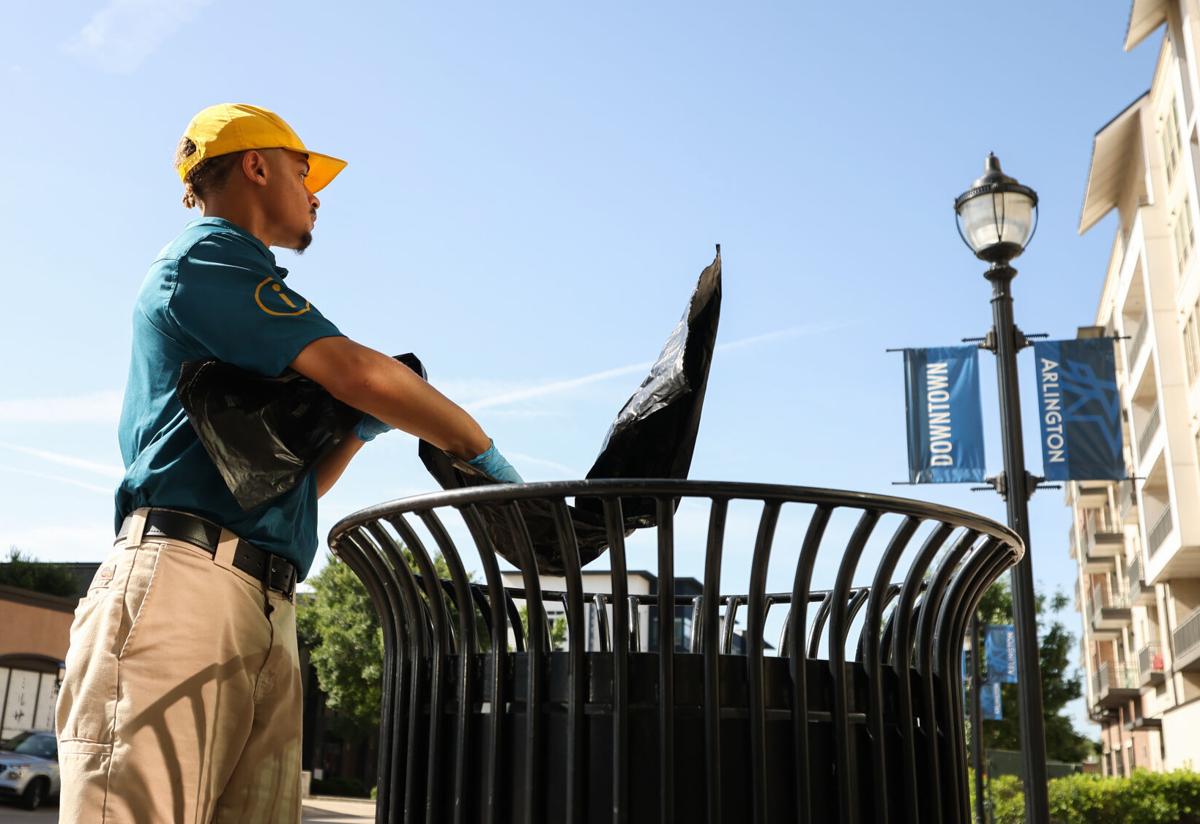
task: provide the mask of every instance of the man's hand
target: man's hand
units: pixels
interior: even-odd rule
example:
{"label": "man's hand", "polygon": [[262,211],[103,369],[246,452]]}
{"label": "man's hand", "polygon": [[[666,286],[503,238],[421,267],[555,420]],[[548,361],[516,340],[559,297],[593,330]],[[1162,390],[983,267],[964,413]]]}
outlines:
{"label": "man's hand", "polygon": [[468,461],[469,464],[484,471],[493,478],[504,483],[523,483],[523,479],[504,457],[496,448],[493,442],[486,451]]}
{"label": "man's hand", "polygon": [[473,418],[407,367],[390,357],[343,337],[326,337],[308,344],[292,362],[291,367],[320,385],[341,401],[372,416],[383,424],[406,431],[464,460],[480,456],[491,447],[491,441]]}
{"label": "man's hand", "polygon": [[379,435],[391,431],[394,427],[381,421],[369,414],[364,414],[355,428],[354,433],[358,439],[364,442],[369,442]]}

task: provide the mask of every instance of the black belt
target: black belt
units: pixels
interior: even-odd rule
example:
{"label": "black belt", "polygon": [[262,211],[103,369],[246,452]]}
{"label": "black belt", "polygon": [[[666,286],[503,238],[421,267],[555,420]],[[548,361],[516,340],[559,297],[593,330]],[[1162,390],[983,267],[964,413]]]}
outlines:
{"label": "black belt", "polygon": [[[147,513],[143,538],[165,537],[186,542],[215,555],[222,531],[221,527],[194,515],[164,509],[151,509]],[[249,574],[290,599],[294,591],[296,580],[296,569],[288,560],[258,548],[239,538],[234,551],[233,566]],[[127,515],[116,537],[119,541],[127,535],[130,527],[131,517]]]}

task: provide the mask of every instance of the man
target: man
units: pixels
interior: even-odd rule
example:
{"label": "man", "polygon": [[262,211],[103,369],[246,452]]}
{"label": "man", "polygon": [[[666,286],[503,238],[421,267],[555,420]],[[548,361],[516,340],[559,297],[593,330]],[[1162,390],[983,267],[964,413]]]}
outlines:
{"label": "man", "polygon": [[[57,711],[62,792],[59,812],[63,822],[298,822],[300,815],[301,688],[296,645],[294,586],[308,573],[316,548],[316,504],[366,441],[395,426],[482,467],[499,481],[522,481],[473,418],[404,366],[348,339],[305,298],[285,283],[270,246],[302,251],[310,244],[320,202],[316,194],[344,168],[344,161],[308,151],[294,131],[274,113],[253,106],[226,104],[206,108],[191,121],[177,151],[176,166],[184,185],[184,203],[203,214],[162,250],[143,284],[134,309],[132,359],[118,435],[127,473],[116,494],[117,542],[76,610]],[[358,426],[292,490],[253,510],[242,511],[199,442],[174,392],[182,362],[215,358],[271,377],[292,368],[365,414]]]}

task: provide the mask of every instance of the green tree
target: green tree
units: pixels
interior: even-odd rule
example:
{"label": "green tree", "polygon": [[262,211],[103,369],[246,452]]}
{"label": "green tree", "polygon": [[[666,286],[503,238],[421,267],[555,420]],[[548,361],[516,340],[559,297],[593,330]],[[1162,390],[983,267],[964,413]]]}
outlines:
{"label": "green tree", "polygon": [[77,597],[80,590],[80,584],[77,578],[63,565],[46,562],[39,562],[14,546],[10,548],[6,562],[0,565],[0,585],[15,587],[61,597]]}
{"label": "green tree", "polygon": [[[563,650],[566,646],[568,625],[565,615],[560,615],[551,622],[549,628],[549,637],[551,650]],[[525,638],[529,637],[528,607],[524,605],[519,608],[519,615],[523,633]]]}
{"label": "green tree", "polygon": [[[314,590],[297,600],[297,631],[301,643],[310,649],[310,659],[329,707],[338,711],[346,722],[343,733],[356,737],[368,734],[377,727],[382,696],[383,637],[378,615],[365,588],[354,572],[335,556],[329,555],[327,565],[315,576],[307,580]],[[438,578],[449,579],[449,569],[443,557],[439,553],[432,558]],[[415,559],[405,548],[403,554],[413,572],[419,574]],[[455,613],[451,609],[451,619],[455,621]]]}
{"label": "green tree", "polygon": [[[1067,607],[1069,599],[1059,590],[1048,603],[1045,594],[1036,594],[1039,633],[1041,676],[1047,758],[1069,762],[1080,762],[1091,752],[1094,745],[1087,737],[1077,733],[1064,710],[1067,704],[1082,695],[1081,678],[1077,670],[1069,671],[1069,651],[1076,639],[1057,618],[1057,614]],[[1001,685],[1003,721],[983,721],[984,741],[986,748],[1020,749],[1018,685]],[[1012,624],[1012,596],[1007,580],[1002,580],[989,588],[981,602],[979,612],[981,624]]]}

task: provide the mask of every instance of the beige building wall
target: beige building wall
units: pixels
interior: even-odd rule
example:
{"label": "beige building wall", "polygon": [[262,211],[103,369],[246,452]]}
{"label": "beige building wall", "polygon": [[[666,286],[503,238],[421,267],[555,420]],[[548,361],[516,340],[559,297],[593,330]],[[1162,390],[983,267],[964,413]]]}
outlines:
{"label": "beige building wall", "polygon": [[65,659],[75,602],[69,599],[56,598],[0,586],[0,658],[7,656],[35,654],[58,660]]}
{"label": "beige building wall", "polygon": [[1130,483],[1070,483],[1066,500],[1075,513],[1070,549],[1079,566],[1077,602],[1084,624],[1082,648],[1089,713],[1100,726],[1105,772],[1127,774],[1132,769],[1200,768],[1200,248],[1197,243],[1200,196],[1200,133],[1197,126],[1198,80],[1196,47],[1200,42],[1199,0],[1133,0],[1125,48],[1130,49],[1157,32],[1162,39],[1150,90],[1121,111],[1095,137],[1080,230],[1086,231],[1115,210],[1117,227],[1093,327],[1080,333],[1118,335],[1117,366]]}
{"label": "beige building wall", "polygon": [[1200,770],[1200,702],[1192,701],[1164,714],[1164,734],[1167,740],[1165,766],[1167,770],[1179,769]]}

